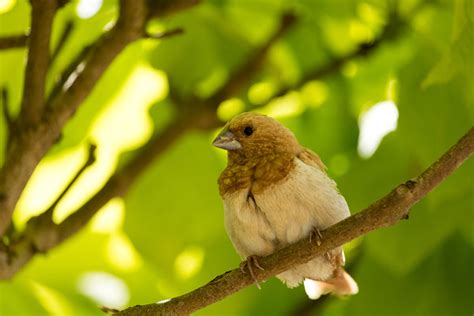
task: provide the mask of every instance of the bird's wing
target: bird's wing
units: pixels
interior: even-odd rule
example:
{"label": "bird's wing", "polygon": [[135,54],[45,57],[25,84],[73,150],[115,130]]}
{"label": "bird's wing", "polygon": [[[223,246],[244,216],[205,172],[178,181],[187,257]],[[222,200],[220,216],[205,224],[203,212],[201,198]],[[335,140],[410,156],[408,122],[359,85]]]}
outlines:
{"label": "bird's wing", "polygon": [[325,173],[327,173],[327,168],[317,154],[311,150],[307,148],[303,148],[303,150],[299,153],[297,157],[303,162],[308,165],[310,165],[319,169]]}

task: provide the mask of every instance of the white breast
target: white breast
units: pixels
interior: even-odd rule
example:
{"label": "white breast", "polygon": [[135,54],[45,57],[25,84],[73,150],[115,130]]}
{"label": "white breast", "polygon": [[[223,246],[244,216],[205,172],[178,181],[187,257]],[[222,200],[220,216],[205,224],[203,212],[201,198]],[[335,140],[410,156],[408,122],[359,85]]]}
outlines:
{"label": "white breast", "polygon": [[323,229],[334,224],[350,215],[346,200],[338,193],[335,183],[322,171],[314,167],[310,166],[295,158],[295,167],[284,181],[268,188],[259,194],[254,194],[255,205],[252,199],[248,197],[248,191],[242,190],[224,196],[225,223],[228,234],[238,253],[243,257],[251,255],[267,255],[284,246],[308,236],[313,228]]}

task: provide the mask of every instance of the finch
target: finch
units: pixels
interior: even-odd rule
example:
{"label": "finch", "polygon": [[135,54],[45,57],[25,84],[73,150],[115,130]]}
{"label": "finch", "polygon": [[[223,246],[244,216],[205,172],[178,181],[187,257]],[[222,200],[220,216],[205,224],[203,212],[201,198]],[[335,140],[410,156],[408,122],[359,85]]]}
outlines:
{"label": "finch", "polygon": [[[258,257],[269,255],[281,248],[305,238],[315,238],[320,242],[320,231],[350,216],[349,208],[344,198],[338,191],[335,182],[326,175],[326,168],[317,154],[299,144],[293,133],[273,118],[255,113],[242,113],[229,121],[213,142],[214,146],[228,151],[228,163],[218,180],[219,190],[224,206],[225,227],[229,237],[238,254],[244,259],[250,274],[254,277],[253,268],[263,269],[258,262]],[[345,258],[341,248],[337,248],[276,276],[290,288],[296,287],[304,281],[305,291],[311,299],[318,299],[322,294],[351,295],[358,293],[358,285],[343,268]]]}

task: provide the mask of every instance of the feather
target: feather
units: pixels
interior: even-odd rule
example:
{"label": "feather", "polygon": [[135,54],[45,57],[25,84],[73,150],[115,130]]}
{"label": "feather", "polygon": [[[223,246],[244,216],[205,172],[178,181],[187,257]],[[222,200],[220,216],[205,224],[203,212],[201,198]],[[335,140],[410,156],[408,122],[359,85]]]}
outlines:
{"label": "feather", "polygon": [[327,173],[327,168],[322,161],[319,156],[311,150],[307,148],[303,148],[303,150],[299,153],[297,157],[302,161],[307,164],[320,169],[322,171],[326,173]]}

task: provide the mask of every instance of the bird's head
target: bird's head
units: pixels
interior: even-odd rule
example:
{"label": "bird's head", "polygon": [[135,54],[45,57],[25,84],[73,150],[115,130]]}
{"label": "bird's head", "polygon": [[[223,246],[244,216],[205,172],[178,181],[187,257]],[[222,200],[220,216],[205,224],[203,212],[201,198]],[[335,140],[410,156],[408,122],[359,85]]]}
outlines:
{"label": "bird's head", "polygon": [[272,155],[285,154],[297,154],[301,148],[292,132],[276,120],[270,117],[261,114],[246,112],[235,117],[228,122],[213,142],[214,146],[227,150],[231,154],[235,154],[250,159]]}

